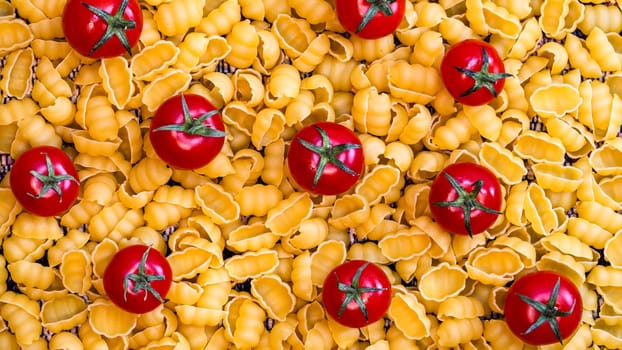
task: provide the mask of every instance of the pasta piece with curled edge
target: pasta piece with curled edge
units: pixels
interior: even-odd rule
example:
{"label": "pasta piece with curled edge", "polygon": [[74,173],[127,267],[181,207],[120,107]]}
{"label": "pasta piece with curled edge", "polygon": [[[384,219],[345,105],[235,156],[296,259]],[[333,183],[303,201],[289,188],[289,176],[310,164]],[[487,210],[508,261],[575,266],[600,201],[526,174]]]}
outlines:
{"label": "pasta piece with curled edge", "polygon": [[171,64],[176,61],[180,53],[180,48],[175,45],[170,41],[164,40],[159,40],[147,46],[136,54],[132,56],[130,63],[130,70],[136,79],[150,81],[161,73]]}
{"label": "pasta piece with curled edge", "polygon": [[512,152],[500,146],[496,143],[484,143],[481,148],[479,153],[479,157],[481,164],[487,166],[498,177],[506,184],[511,185],[519,183],[527,172],[523,160],[512,153]]}
{"label": "pasta piece with curled edge", "polygon": [[268,211],[265,225],[274,233],[281,236],[287,236],[293,234],[299,227],[303,221],[311,217],[312,211],[313,203],[308,193],[296,192],[287,198],[281,201],[273,208]]}
{"label": "pasta piece with curled edge", "polygon": [[128,335],[134,328],[137,321],[138,315],[124,311],[115,306],[111,301],[100,297],[91,302],[87,307],[88,313],[88,322],[94,332],[105,337],[111,338]]}
{"label": "pasta piece with curled edge", "polygon": [[238,204],[230,193],[225,192],[223,188],[217,184],[208,183],[195,188],[195,199],[201,208],[204,214],[212,218],[213,221],[218,224],[223,224],[230,223],[238,217],[240,212],[240,208]]}
{"label": "pasta piece with curled edge", "polygon": [[230,258],[225,261],[224,266],[228,273],[234,281],[244,281],[249,278],[256,278],[263,275],[271,273],[277,268],[278,262],[278,253],[273,250],[263,249],[256,252],[247,252]]}
{"label": "pasta piece with curled edge", "polygon": [[76,295],[72,294],[69,294],[45,301],[42,304],[40,313],[42,326],[52,332],[57,333],[63,331],[70,330],[76,326],[86,321],[87,317],[87,305],[83,299]]}
{"label": "pasta piece with curled edge", "polygon": [[552,206],[550,199],[548,199],[542,187],[535,183],[532,183],[527,187],[524,205],[525,217],[532,225],[534,231],[539,234],[545,236],[554,232],[560,225],[559,217]]}
{"label": "pasta piece with curled edge", "polygon": [[415,228],[408,230],[401,230],[393,234],[388,235],[380,240],[378,244],[383,254],[391,261],[395,261],[406,260],[426,253],[428,249],[432,246],[432,242],[427,234],[420,230]]}
{"label": "pasta piece with curled edge", "polygon": [[586,281],[585,268],[572,257],[557,251],[553,251],[543,255],[540,260],[536,264],[536,268],[539,270],[551,270],[559,273],[565,276],[578,286],[582,285]]}
{"label": "pasta piece with curled edge", "polygon": [[227,63],[236,68],[250,68],[257,54],[259,43],[259,37],[255,28],[251,25],[249,20],[244,20],[234,24],[230,33],[226,37],[227,42],[231,48],[231,50],[224,59]]}
{"label": "pasta piece with curled edge", "polygon": [[392,298],[387,314],[393,321],[396,328],[400,330],[409,339],[418,340],[429,336],[431,331],[432,325],[430,320],[426,315],[426,307],[417,298],[414,294],[408,293],[396,293]]}
{"label": "pasta piece with curled edge", "polygon": [[343,241],[330,240],[326,240],[317,247],[316,251],[311,254],[311,280],[313,284],[319,287],[323,285],[324,281],[332,270],[344,262],[346,258],[346,247]]}
{"label": "pasta piece with curled edge", "polygon": [[539,163],[533,165],[532,168],[537,183],[544,189],[548,189],[557,192],[575,192],[583,180],[583,171],[577,167],[569,166],[564,166],[560,164],[548,163]]}
{"label": "pasta piece with curled edge", "polygon": [[365,222],[369,217],[370,211],[370,207],[365,198],[357,194],[353,194],[351,195],[345,195],[337,199],[331,209],[330,216],[328,220],[328,223],[338,229],[346,229],[349,227],[355,227]]}
{"label": "pasta piece with curled edge", "polygon": [[389,66],[389,89],[392,95],[409,103],[416,103],[424,105],[432,101],[437,93],[441,90],[443,85],[440,75],[436,69],[418,63],[410,64],[405,61],[398,61]]}
{"label": "pasta piece with curled edge", "polygon": [[251,281],[251,293],[267,312],[268,316],[278,321],[285,321],[287,315],[294,310],[296,299],[289,285],[285,283],[276,275],[272,274],[261,276]]}
{"label": "pasta piece with curled edge", "polygon": [[223,320],[223,325],[226,338],[233,342],[233,345],[238,348],[251,348],[255,346],[259,343],[261,336],[265,331],[263,324],[266,317],[265,311],[250,298],[246,296],[236,296],[224,307],[227,314]]}
{"label": "pasta piece with curled edge", "polygon": [[0,42],[0,55],[6,55],[14,50],[27,47],[31,42],[33,40],[34,36],[24,20],[18,18],[14,19],[6,19],[0,20],[0,32],[4,33]]}
{"label": "pasta piece with curled edge", "polygon": [[263,249],[270,249],[274,246],[281,236],[275,234],[269,231],[262,222],[258,222],[248,225],[243,225],[236,228],[231,231],[226,242],[227,247],[237,252],[256,251]]}
{"label": "pasta piece with curled edge", "polygon": [[505,38],[516,39],[520,34],[522,27],[520,21],[516,15],[510,12],[504,7],[491,2],[486,2],[481,5],[484,19],[489,32],[497,34]]}
{"label": "pasta piece with curled edge", "polygon": [[498,348],[517,349],[523,347],[524,343],[512,333],[504,320],[491,319],[483,322],[483,335],[495,349]]}
{"label": "pasta piece with curled edge", "polygon": [[[577,110],[581,104],[583,100],[579,93],[578,89],[568,84],[551,84],[551,85],[540,87],[533,91],[529,98],[529,101],[534,111],[542,118],[559,118],[567,114],[571,114]],[[563,95],[563,99],[559,97]]]}
{"label": "pasta piece with curled edge", "polygon": [[469,256],[465,265],[470,278],[485,284],[499,286],[504,285],[513,279],[518,273],[524,269],[524,265],[519,255],[514,250],[503,247],[496,247],[488,248],[480,247],[475,249]]}
{"label": "pasta piece with curled edge", "polygon": [[72,250],[63,254],[59,268],[60,275],[63,285],[70,292],[78,294],[85,294],[91,286],[92,280],[91,281],[92,266],[89,254],[83,250]]}
{"label": "pasta piece with curled edge", "polygon": [[428,301],[441,302],[446,299],[458,295],[466,286],[467,273],[460,267],[456,265],[451,265],[445,261],[440,264],[433,267],[421,276],[419,280],[419,289],[421,293],[421,297]]}
{"label": "pasta piece with curled edge", "polygon": [[180,0],[175,0],[158,5],[154,17],[157,29],[166,36],[172,36],[184,34],[190,29],[198,25],[202,18],[204,1]]}
{"label": "pasta piece with curled edge", "polygon": [[220,248],[216,245],[212,243],[208,243],[203,246],[189,246],[169,254],[167,257],[173,273],[173,281],[179,281],[185,278],[192,278],[196,276],[201,272],[207,269],[210,265],[214,264],[214,260],[218,260],[220,254]]}
{"label": "pasta piece with curled edge", "polygon": [[15,97],[18,99],[23,99],[27,94],[31,92],[34,71],[32,69],[35,63],[35,58],[32,49],[28,47],[27,48],[16,50],[6,56],[6,62],[2,69],[2,78],[0,81],[0,91],[2,91],[8,96]]}
{"label": "pasta piece with curled edge", "polygon": [[514,152],[524,159],[528,159],[537,162],[547,162],[560,164],[563,163],[565,154],[565,149],[561,141],[552,137],[546,133],[537,131],[527,130],[517,138],[514,148]]}
{"label": "pasta piece with curled edge", "polygon": [[438,339],[438,343],[440,346],[451,347],[470,342],[479,338],[483,333],[483,324],[480,318],[474,317],[475,318],[455,319],[449,319],[442,322],[438,327],[437,331]]}
{"label": "pasta piece with curled edge", "polygon": [[191,75],[189,73],[176,69],[169,69],[160,74],[143,88],[141,98],[142,103],[146,105],[148,112],[155,112],[162,102],[171,97],[187,89],[192,79]]}
{"label": "pasta piece with curled edge", "polygon": [[210,11],[205,17],[201,18],[195,29],[198,32],[204,33],[208,36],[220,36],[230,33],[235,23],[239,22],[241,19],[241,5],[239,1],[235,0],[227,0],[219,4],[218,7]]}

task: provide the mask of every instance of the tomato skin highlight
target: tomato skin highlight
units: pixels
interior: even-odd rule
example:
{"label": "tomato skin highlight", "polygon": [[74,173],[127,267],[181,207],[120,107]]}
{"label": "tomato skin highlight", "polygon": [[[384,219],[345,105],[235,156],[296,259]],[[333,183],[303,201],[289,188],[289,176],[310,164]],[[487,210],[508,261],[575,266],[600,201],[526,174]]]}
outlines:
{"label": "tomato skin highlight", "polygon": [[[322,301],[328,315],[343,326],[354,328],[360,328],[375,322],[382,318],[390,306],[391,298],[391,284],[385,272],[378,266],[373,263],[362,260],[352,260],[339,265],[329,273],[324,282],[322,290]],[[348,294],[339,288],[340,283],[354,287],[374,289],[360,293],[360,301],[364,306],[365,312],[354,298],[344,305]],[[360,278],[356,279],[357,271],[360,273]]]}
{"label": "tomato skin highlight", "polygon": [[[138,42],[143,26],[143,17],[139,2],[135,0],[68,0],[65,6],[62,18],[63,30],[67,41],[73,49],[83,56],[97,59],[118,56],[128,53],[128,48],[132,47]],[[117,13],[122,5],[123,1],[127,1],[126,7],[120,19],[125,23],[119,23],[120,28],[115,29],[119,34],[111,34],[107,40],[99,42],[106,34],[108,28],[114,28],[101,16],[94,12],[100,10],[104,13],[113,16]],[[126,48],[119,37],[127,38]]]}
{"label": "tomato skin highlight", "polygon": [[[556,343],[571,336],[577,329],[581,321],[583,309],[581,293],[573,282],[558,273],[550,271],[535,271],[519,277],[508,289],[504,309],[505,319],[511,331],[525,343],[533,345],[544,345]],[[553,297],[555,307],[561,312],[569,312],[569,315],[555,317],[560,333],[560,339],[555,335],[547,321],[532,331],[526,332],[542,313],[521,299],[520,295],[533,299],[545,305]],[[560,283],[556,298],[553,293],[556,282]]]}
{"label": "tomato skin highlight", "polygon": [[454,99],[462,104],[475,106],[487,104],[495,98],[503,89],[506,77],[511,76],[506,73],[503,61],[493,46],[486,42],[478,39],[466,39],[450,47],[445,54],[441,62],[440,70],[442,79],[445,86]]}
{"label": "tomato skin highlight", "polygon": [[[400,24],[405,14],[405,0],[335,0],[335,9],[338,19],[342,25],[347,31],[364,39],[377,39],[388,35],[394,32]],[[377,11],[371,18],[366,25],[360,25],[368,11]],[[389,15],[384,14],[381,8],[388,8]]]}
{"label": "tomato skin highlight", "polygon": [[477,181],[482,181],[481,189],[474,199],[482,206],[495,211],[500,211],[503,199],[501,187],[499,181],[491,171],[484,167],[474,163],[461,162],[449,165],[437,175],[430,188],[429,204],[432,215],[437,223],[451,233],[465,235],[481,233],[490,227],[497,219],[498,215],[476,208],[471,209],[469,221],[471,231],[468,230],[465,218],[465,210],[459,206],[441,206],[440,203],[456,201],[460,198],[458,192],[452,185],[445,174],[449,175],[469,193],[474,193]]}
{"label": "tomato skin highlight", "polygon": [[[9,176],[10,187],[17,200],[27,212],[41,216],[56,216],[62,214],[72,206],[79,194],[80,185],[77,172],[72,160],[60,149],[52,146],[40,146],[28,150],[19,156],[12,166]],[[52,187],[47,188],[42,180],[33,175],[33,172],[45,177],[53,175],[61,178],[55,183],[61,195]],[[54,174],[50,173],[50,166]]]}
{"label": "tomato skin highlight", "polygon": [[[125,247],[116,253],[105,268],[103,279],[103,283],[106,293],[112,302],[125,311],[138,314],[149,312],[160,305],[168,292],[172,282],[172,270],[166,258],[158,251],[148,246],[138,244]],[[147,252],[144,264],[144,274],[150,276],[161,276],[161,279],[150,280],[146,288],[141,288],[135,291],[133,290],[137,283],[127,276],[140,274],[140,265],[144,257]],[[127,280],[127,288],[123,285]],[[158,294],[153,293],[151,289]]]}
{"label": "tomato skin highlight", "polygon": [[[152,117],[149,133],[150,140],[154,149],[160,158],[172,167],[179,169],[196,169],[206,165],[218,155],[224,145],[225,137],[225,128],[220,113],[209,101],[200,95],[192,94],[181,94],[172,97],[163,102]],[[190,117],[196,125],[194,130],[200,130],[194,134],[190,131],[172,130],[170,128],[182,129]],[[184,110],[184,100],[187,107],[187,116]],[[201,117],[206,118],[201,121]]]}
{"label": "tomato skin highlight", "polygon": [[[290,174],[295,182],[306,191],[313,193],[327,195],[337,195],[348,191],[360,179],[364,166],[364,157],[361,143],[358,137],[353,131],[342,125],[330,122],[319,122],[304,127],[295,135],[290,144],[287,156],[287,162]],[[329,162],[321,169],[321,156],[304,145],[305,141],[320,148],[328,140],[332,149],[336,151],[335,158],[345,166],[350,172],[345,171],[333,162]],[[323,141],[321,132],[325,132],[328,139]],[[339,148],[345,148],[341,152]]]}

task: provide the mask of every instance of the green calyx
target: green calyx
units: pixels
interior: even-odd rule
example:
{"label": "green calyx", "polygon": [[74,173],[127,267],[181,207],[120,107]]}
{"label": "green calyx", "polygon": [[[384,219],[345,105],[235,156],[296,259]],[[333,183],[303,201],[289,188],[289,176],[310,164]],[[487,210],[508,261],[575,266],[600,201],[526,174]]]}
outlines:
{"label": "green calyx", "polygon": [[350,175],[357,176],[360,174],[350,168],[339,159],[338,160],[338,155],[348,150],[353,149],[361,148],[361,145],[347,143],[333,146],[327,133],[321,127],[314,125],[314,129],[321,135],[322,145],[318,146],[301,139],[298,139],[301,145],[320,156],[320,160],[314,175],[313,186],[314,188],[319,181],[327,164],[331,164]]}
{"label": "green calyx", "polygon": [[382,12],[385,16],[389,16],[394,13],[391,8],[391,4],[397,0],[366,0],[370,5],[356,29],[356,34],[363,30],[378,12]]}
{"label": "green calyx", "polygon": [[70,175],[66,174],[56,174],[52,162],[47,153],[41,153],[45,156],[46,164],[47,176],[34,170],[29,171],[31,175],[36,178],[44,184],[38,194],[27,194],[32,197],[38,199],[43,197],[50,189],[56,192],[59,198],[62,203],[62,190],[60,187],[60,182],[67,180],[72,181],[79,184],[79,181],[74,177]]}
{"label": "green calyx", "polygon": [[104,33],[91,49],[88,55],[91,55],[98,49],[114,36],[116,36],[128,53],[131,54],[131,48],[126,33],[126,29],[136,28],[136,21],[125,19],[123,16],[130,0],[122,0],[120,6],[114,14],[111,14],[95,6],[82,2],[82,5],[92,12],[104,21],[107,25],[106,30]]}
{"label": "green calyx", "polygon": [[189,109],[184,95],[182,93],[181,98],[182,109],[184,117],[184,122],[181,124],[168,124],[154,129],[154,131],[179,131],[187,134],[208,137],[222,137],[227,136],[225,132],[211,128],[204,124],[205,120],[212,117],[218,113],[216,109],[203,114],[197,118],[193,118],[189,111]]}
{"label": "green calyx", "polygon": [[528,297],[522,294],[516,294],[519,298],[532,307],[537,310],[540,314],[536,321],[530,325],[528,329],[521,334],[528,334],[536,329],[545,323],[548,323],[552,331],[560,344],[563,344],[563,340],[561,334],[557,317],[565,317],[570,315],[573,313],[576,302],[574,299],[572,305],[568,311],[560,311],[556,305],[560,286],[560,278],[558,277],[547,303],[543,303]]}
{"label": "green calyx", "polygon": [[343,292],[346,296],[339,309],[337,316],[340,317],[347,307],[348,304],[353,300],[357,303],[366,320],[368,320],[368,313],[367,308],[361,296],[362,293],[381,291],[386,290],[386,288],[370,287],[360,287],[360,278],[362,273],[369,264],[369,262],[366,262],[358,268],[353,276],[350,284],[340,282],[338,277],[336,274],[335,276],[338,286],[339,291]]}
{"label": "green calyx", "polygon": [[145,301],[150,293],[159,301],[163,302],[164,300],[157,291],[151,286],[151,282],[165,279],[165,275],[155,275],[147,274],[145,270],[146,262],[151,247],[149,246],[144,252],[138,267],[138,271],[139,272],[125,275],[123,283],[124,287],[124,298],[127,302],[127,293],[129,285],[129,281],[133,281],[132,293],[137,293],[142,290],[146,291],[144,299]]}
{"label": "green calyx", "polygon": [[473,190],[469,192],[463,187],[450,175],[446,172],[443,172],[443,174],[457,193],[459,197],[452,201],[436,202],[432,204],[442,207],[458,207],[463,209],[464,225],[470,237],[473,235],[471,224],[471,212],[477,209],[492,214],[501,214],[501,212],[484,206],[477,198],[478,195],[481,190],[483,183],[482,179],[475,182]]}
{"label": "green calyx", "polygon": [[458,71],[468,76],[474,80],[474,84],[460,95],[462,97],[472,94],[481,88],[485,88],[495,97],[497,96],[497,92],[494,86],[498,80],[512,76],[508,73],[493,73],[489,71],[489,66],[490,66],[488,53],[484,47],[482,47],[482,65],[479,71],[475,71],[460,67],[453,67]]}

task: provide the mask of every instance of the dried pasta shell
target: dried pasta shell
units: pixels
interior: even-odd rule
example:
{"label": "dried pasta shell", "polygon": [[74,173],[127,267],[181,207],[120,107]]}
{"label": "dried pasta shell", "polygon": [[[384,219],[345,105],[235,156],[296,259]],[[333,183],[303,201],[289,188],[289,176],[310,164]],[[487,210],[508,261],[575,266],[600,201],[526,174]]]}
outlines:
{"label": "dried pasta shell", "polygon": [[29,45],[32,40],[33,40],[34,36],[25,21],[21,19],[2,19],[0,22],[0,32],[4,33],[0,42],[0,55],[5,55],[17,49],[23,48]]}
{"label": "dried pasta shell", "polygon": [[591,328],[591,332],[592,338],[595,344],[608,348],[618,348],[622,347],[622,333],[620,329],[619,325],[615,325],[609,324],[604,320],[596,320],[594,325]]}
{"label": "dried pasta shell", "polygon": [[21,207],[18,203],[10,188],[0,188],[0,237],[5,237],[9,233],[9,229],[13,223],[17,215],[21,211]]}
{"label": "dried pasta shell", "polygon": [[253,124],[251,135],[251,141],[256,149],[260,150],[267,145],[279,139],[285,128],[285,122],[286,124],[285,115],[279,109],[263,108],[258,113]]}
{"label": "dried pasta shell", "polygon": [[12,52],[6,56],[6,62],[2,70],[2,78],[0,81],[0,87],[5,94],[22,100],[27,94],[31,92],[34,71],[32,69],[35,63],[35,58],[31,48],[24,48],[26,49],[17,50]]}
{"label": "dried pasta shell", "polygon": [[484,19],[489,32],[497,34],[503,38],[514,39],[518,38],[522,28],[519,18],[515,14],[511,13],[504,7],[491,2],[482,3],[482,10]]}
{"label": "dried pasta shell", "polygon": [[164,40],[160,40],[144,48],[139,52],[132,56],[130,63],[130,70],[136,79],[151,81],[170,66],[170,65],[177,60],[180,50],[172,41]]}
{"label": "dried pasta shell", "polygon": [[423,298],[430,301],[440,302],[454,296],[458,295],[466,286],[467,272],[458,266],[450,264],[446,262],[442,262],[442,263],[431,268],[420,277],[418,284],[422,299]]}
{"label": "dried pasta shell", "polygon": [[484,284],[499,286],[504,285],[513,279],[516,274],[523,270],[524,266],[520,256],[514,250],[507,248],[500,248],[496,247],[490,248],[485,248],[481,247],[475,249],[469,256],[465,264],[469,277]]}
{"label": "dried pasta shell", "polygon": [[252,133],[253,126],[255,122],[257,114],[255,110],[246,104],[240,101],[233,101],[225,106],[222,111],[223,120],[245,134],[250,137]]}
{"label": "dried pasta shell", "polygon": [[330,272],[345,261],[346,257],[346,247],[343,241],[327,240],[320,244],[315,252],[311,256],[311,280],[314,285],[321,286],[324,282]]}
{"label": "dried pasta shell", "polygon": [[201,326],[217,326],[227,316],[227,312],[221,309],[212,309],[199,307],[192,305],[175,305],[175,312],[180,321],[184,324],[189,324]]}
{"label": "dried pasta shell", "polygon": [[618,175],[622,174],[622,169],[619,164],[619,160],[622,155],[622,148],[612,142],[605,142],[604,145],[594,150],[588,157],[589,163],[597,174],[605,176]]}
{"label": "dried pasta shell", "polygon": [[415,228],[408,230],[403,230],[391,235],[386,236],[378,242],[378,245],[385,256],[391,261],[395,261],[406,260],[424,254],[433,245],[428,235],[424,232]]}
{"label": "dried pasta shell", "polygon": [[277,251],[264,249],[256,252],[247,252],[243,254],[234,256],[225,261],[224,266],[228,273],[234,281],[244,281],[249,278],[256,278],[263,275],[271,273],[276,269],[279,262]]}
{"label": "dried pasta shell", "polygon": [[585,282],[585,268],[571,256],[555,251],[554,251],[544,254],[536,264],[536,268],[539,270],[551,270],[559,273],[570,279],[575,285],[580,286]]}
{"label": "dried pasta shell", "polygon": [[[537,259],[537,253],[535,247],[527,241],[517,237],[505,236],[500,236],[495,239],[493,246],[507,247],[511,249],[518,254],[520,258],[523,263],[525,268],[530,268],[534,267]],[[540,241],[543,241],[549,237],[545,237]]]}
{"label": "dried pasta shell", "polygon": [[570,166],[564,166],[560,164],[546,163],[539,163],[532,166],[533,172],[536,178],[537,183],[544,189],[551,190],[555,192],[575,192],[583,180],[583,173],[579,168]]}
{"label": "dried pasta shell", "polygon": [[313,203],[308,193],[295,192],[286,199],[283,200],[272,209],[268,211],[265,225],[274,233],[280,236],[288,236],[294,233],[299,227],[303,221],[311,217],[312,211]]}
{"label": "dried pasta shell", "polygon": [[70,330],[76,326],[86,321],[87,317],[87,305],[82,297],[72,294],[68,294],[64,296],[46,301],[42,304],[40,314],[42,326],[52,332],[57,333],[66,330]]}
{"label": "dried pasta shell", "polygon": [[554,138],[543,132],[527,130],[516,139],[514,148],[514,152],[524,159],[528,159],[537,162],[547,162],[560,164],[563,163],[565,154],[565,149],[562,143],[559,139]]}
{"label": "dried pasta shell", "polygon": [[427,67],[420,64],[410,64],[404,61],[399,61],[389,66],[388,75],[388,86],[392,95],[406,102],[412,103],[416,103],[424,105],[432,101],[434,97],[442,88],[442,82],[437,70],[431,67]]}
{"label": "dried pasta shell", "polygon": [[391,192],[392,189],[399,184],[401,176],[400,170],[398,168],[388,165],[378,165],[362,178],[355,188],[354,192],[359,195],[371,206],[375,205]]}
{"label": "dried pasta shell", "polygon": [[301,222],[299,229],[293,235],[284,237],[287,241],[289,245],[296,249],[303,250],[315,248],[326,239],[329,233],[329,228],[325,219],[318,217],[312,217]]}
{"label": "dried pasta shell", "polygon": [[305,51],[309,44],[316,36],[315,32],[311,28],[309,23],[303,19],[293,17],[286,14],[279,14],[273,23],[271,30],[275,34],[280,46],[289,57],[294,58],[298,57]]}
{"label": "dried pasta shell", "polygon": [[614,236],[609,239],[605,245],[604,250],[604,255],[605,259],[610,262],[611,266],[618,268],[622,267],[622,231],[618,231]]}
{"label": "dried pasta shell", "polygon": [[223,224],[230,223],[237,219],[240,213],[240,207],[231,194],[227,192],[218,184],[207,183],[195,188],[195,198],[204,214],[211,218],[216,224]]}
{"label": "dried pasta shell", "polygon": [[386,136],[389,130],[391,117],[390,112],[392,103],[388,94],[383,93],[379,93],[375,86],[370,87],[359,90],[355,93],[354,98],[352,112],[355,128],[363,132],[367,132],[373,135],[380,136]]}
{"label": "dried pasta shell", "polygon": [[540,26],[546,35],[558,39],[562,39],[563,35],[574,30],[579,22],[583,19],[583,11],[584,5],[578,1],[556,0],[550,0],[543,3],[541,11],[542,15],[539,20]]}
{"label": "dried pasta shell", "polygon": [[396,293],[391,300],[391,303],[387,312],[388,316],[393,320],[395,327],[401,331],[406,338],[414,340],[422,339],[430,335],[432,325],[430,320],[427,316],[425,307],[413,294],[407,293]]}
{"label": "dried pasta shell", "polygon": [[62,230],[57,221],[52,217],[41,217],[25,212],[23,212],[17,216],[13,224],[12,234],[22,238],[37,239],[50,239],[55,240],[60,239],[63,235]]}
{"label": "dried pasta shell", "polygon": [[116,306],[110,301],[106,299],[100,298],[90,303],[87,308],[89,313],[88,317],[88,321],[94,332],[103,336],[111,338],[128,335],[136,325],[138,315],[124,311]]}
{"label": "dried pasta shell", "polygon": [[527,187],[525,202],[525,216],[528,221],[532,223],[533,230],[542,235],[547,235],[552,233],[559,225],[559,221],[550,201],[541,187],[533,183]]}
{"label": "dried pasta shell", "polygon": [[290,288],[290,286],[282,281],[277,275],[264,275],[252,280],[251,283],[251,293],[266,311],[269,317],[281,322],[285,321],[288,314],[294,310],[296,299]]}
{"label": "dried pasta shell", "polygon": [[479,157],[481,164],[485,166],[495,173],[495,175],[508,185],[512,185],[520,183],[527,172],[527,170],[522,159],[516,156],[510,151],[495,142],[485,142],[482,146],[479,152]]}
{"label": "dried pasta shell", "polygon": [[109,101],[119,109],[123,109],[134,94],[135,86],[132,80],[132,73],[126,59],[122,57],[114,57],[102,59],[101,64],[99,69],[99,73],[102,79],[102,85],[107,94]]}
{"label": "dried pasta shell", "polygon": [[582,101],[582,99],[577,88],[568,84],[553,84],[541,87],[533,91],[529,98],[530,103],[534,111],[542,118],[560,117],[575,112],[579,107]]}
{"label": "dried pasta shell", "polygon": [[174,252],[168,255],[167,258],[171,267],[173,275],[173,280],[179,281],[185,278],[192,278],[196,276],[201,272],[206,270],[213,262],[214,258],[220,255],[221,248],[215,244],[208,242],[207,247],[189,246]]}
{"label": "dried pasta shell", "polygon": [[89,254],[83,250],[72,250],[63,254],[59,269],[59,270],[63,284],[70,292],[78,294],[85,294],[87,290],[91,287],[91,277],[92,267]]}
{"label": "dried pasta shell", "polygon": [[370,207],[365,198],[357,194],[350,195],[345,195],[337,199],[331,209],[330,216],[327,223],[338,229],[346,229],[350,227],[355,227],[363,223],[368,220],[370,213]]}
{"label": "dried pasta shell", "polygon": [[240,226],[230,232],[226,242],[227,246],[238,252],[254,251],[258,251],[262,249],[268,249],[272,248],[281,236],[275,234],[266,228],[263,222],[258,222],[248,225]]}
{"label": "dried pasta shell", "polygon": [[163,101],[187,89],[192,79],[189,73],[176,69],[170,69],[159,75],[151,82],[145,86],[142,92],[141,100],[147,107],[148,111],[153,112],[158,108]]}

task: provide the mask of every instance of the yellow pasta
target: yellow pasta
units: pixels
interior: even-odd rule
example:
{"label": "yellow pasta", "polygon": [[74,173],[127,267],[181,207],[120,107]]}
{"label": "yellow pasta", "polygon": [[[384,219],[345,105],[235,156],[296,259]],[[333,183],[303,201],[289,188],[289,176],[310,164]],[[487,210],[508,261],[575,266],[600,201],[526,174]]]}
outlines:
{"label": "yellow pasta", "polygon": [[224,265],[231,278],[237,281],[243,281],[249,278],[255,278],[272,272],[276,269],[278,262],[278,257],[276,251],[264,249],[256,252],[249,252],[235,256],[227,260]]}
{"label": "yellow pasta", "polygon": [[200,21],[196,29],[199,32],[204,33],[208,36],[219,35],[225,35],[230,33],[235,23],[239,22],[241,19],[241,5],[239,0],[228,0],[223,2],[216,8],[211,11],[204,17]]}
{"label": "yellow pasta", "polygon": [[226,242],[227,246],[238,252],[254,251],[258,251],[262,249],[268,249],[274,247],[275,243],[279,240],[280,236],[269,231],[261,221],[253,224],[238,227],[230,232]]}
{"label": "yellow pasta", "polygon": [[441,80],[437,70],[420,64],[409,64],[404,61],[399,61],[389,67],[389,88],[392,95],[405,101],[414,103],[425,104],[431,102],[435,95],[441,90],[442,86]]}
{"label": "yellow pasta", "polygon": [[31,48],[25,48],[23,49],[14,51],[7,55],[6,62],[2,70],[2,78],[0,81],[0,90],[4,92],[7,96],[15,97],[19,99],[23,99],[29,93],[32,88],[32,84],[33,72],[32,68],[35,62],[33,52]]}
{"label": "yellow pasta", "polygon": [[90,287],[92,282],[90,278],[91,274],[91,263],[90,258],[86,251],[82,250],[72,250],[74,251],[69,251],[63,254],[59,268],[61,279],[65,288],[71,292],[79,294],[85,294]]}
{"label": "yellow pasta", "polygon": [[476,248],[469,256],[468,260],[465,265],[470,278],[486,284],[501,286],[505,284],[525,267],[519,255],[513,250],[506,248]]}
{"label": "yellow pasta", "polygon": [[50,300],[44,302],[41,307],[41,322],[44,327],[52,332],[57,333],[65,330],[69,330],[87,320],[87,306],[85,301],[81,298],[73,294],[69,294],[64,296]]}
{"label": "yellow pasta", "polygon": [[2,19],[0,22],[0,31],[8,34],[3,36],[2,40],[0,42],[0,54],[4,55],[14,50],[28,46],[34,37],[25,21],[18,19]]}
{"label": "yellow pasta", "polygon": [[414,294],[408,293],[396,293],[393,297],[389,308],[387,312],[388,316],[393,320],[396,328],[403,332],[406,337],[410,339],[422,339],[430,335],[431,327],[430,319],[426,316],[426,311],[425,307],[417,298]]}
{"label": "yellow pasta", "polygon": [[419,289],[423,298],[432,301],[441,302],[446,299],[457,295],[464,289],[467,276],[467,273],[459,267],[450,265],[446,262],[444,262],[432,268],[422,275],[419,280]]}
{"label": "yellow pasta", "polygon": [[144,87],[141,97],[141,101],[146,105],[148,111],[152,112],[156,111],[160,104],[165,100],[187,89],[192,79],[189,73],[183,71],[178,69],[168,69],[159,75],[152,81]]}
{"label": "yellow pasta", "polygon": [[246,68],[251,66],[257,53],[259,42],[259,37],[255,28],[246,20],[234,24],[229,34],[227,34],[227,43],[231,46],[231,50],[224,60],[235,68]]}
{"label": "yellow pasta", "polygon": [[204,0],[197,1],[185,0],[173,0],[158,6],[154,18],[158,30],[166,36],[173,36],[186,33],[189,29],[196,26],[200,23],[203,11]]}
{"label": "yellow pasta", "polygon": [[266,93],[264,97],[264,102],[270,107],[278,109],[286,105],[299,94],[301,82],[300,75],[294,66],[286,64],[279,64],[272,70],[272,74],[266,86]]}
{"label": "yellow pasta", "polygon": [[287,315],[294,310],[295,304],[295,298],[289,285],[285,283],[276,275],[265,275],[251,281],[251,294],[256,297],[258,301],[266,311],[268,316],[278,321],[285,321]]}

